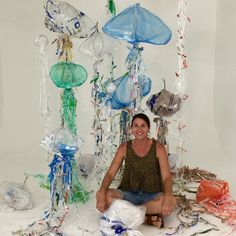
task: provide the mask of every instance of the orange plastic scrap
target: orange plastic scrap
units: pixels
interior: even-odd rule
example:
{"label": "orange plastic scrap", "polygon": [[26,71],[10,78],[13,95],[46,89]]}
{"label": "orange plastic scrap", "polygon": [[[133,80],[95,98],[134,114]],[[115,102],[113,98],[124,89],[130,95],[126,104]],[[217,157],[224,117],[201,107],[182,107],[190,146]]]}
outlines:
{"label": "orange plastic scrap", "polygon": [[221,200],[226,199],[229,195],[229,188],[228,183],[222,180],[217,180],[217,179],[215,180],[201,180],[200,184],[197,191],[196,199],[198,203],[201,203],[203,201],[205,202],[209,200]]}
{"label": "orange plastic scrap", "polygon": [[202,180],[198,188],[196,198],[197,202],[203,206],[208,212],[214,214],[214,215],[219,217],[226,222],[231,225],[236,225],[236,201],[232,200],[229,193],[229,188],[228,183],[222,180]]}

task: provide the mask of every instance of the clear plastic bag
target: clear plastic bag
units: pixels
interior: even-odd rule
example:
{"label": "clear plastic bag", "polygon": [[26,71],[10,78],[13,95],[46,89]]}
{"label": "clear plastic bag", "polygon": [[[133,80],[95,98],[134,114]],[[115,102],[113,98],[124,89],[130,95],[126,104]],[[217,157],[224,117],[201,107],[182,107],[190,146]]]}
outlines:
{"label": "clear plastic bag", "polygon": [[123,235],[134,236],[143,236],[143,235],[140,231],[136,230],[144,221],[146,210],[144,207],[140,206],[133,205],[133,204],[127,201],[123,200],[115,200],[111,205],[107,211],[105,211],[101,217],[100,226],[100,230],[103,236]]}
{"label": "clear plastic bag", "polygon": [[26,189],[25,184],[21,184],[6,182],[4,182],[0,184],[0,196],[2,199],[4,204],[5,204],[9,207],[16,210],[23,210],[32,209],[33,205],[31,193]]}

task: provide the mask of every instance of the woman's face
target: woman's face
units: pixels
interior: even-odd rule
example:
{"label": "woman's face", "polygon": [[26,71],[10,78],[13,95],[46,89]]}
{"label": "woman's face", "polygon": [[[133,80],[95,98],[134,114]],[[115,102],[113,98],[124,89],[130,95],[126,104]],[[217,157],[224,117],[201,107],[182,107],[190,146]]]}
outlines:
{"label": "woman's face", "polygon": [[149,129],[148,125],[143,119],[137,118],[133,121],[133,124],[131,128],[132,134],[134,135],[135,139],[139,139],[139,140],[147,137],[148,135]]}

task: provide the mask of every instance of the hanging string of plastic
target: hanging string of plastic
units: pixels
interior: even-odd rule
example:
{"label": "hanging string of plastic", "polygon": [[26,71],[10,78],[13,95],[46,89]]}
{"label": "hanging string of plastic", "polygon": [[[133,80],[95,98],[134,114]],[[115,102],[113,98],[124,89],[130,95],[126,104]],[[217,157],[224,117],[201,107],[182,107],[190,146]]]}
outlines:
{"label": "hanging string of plastic", "polygon": [[[109,166],[114,153],[114,137],[115,137],[113,121],[113,114],[110,101],[110,96],[117,87],[112,83],[113,77],[112,78],[113,72],[110,72],[110,78],[107,78],[104,85],[105,76],[101,74],[101,65],[104,60],[104,56],[113,52],[117,47],[119,45],[117,40],[103,33],[99,32],[97,23],[96,28],[96,32],[93,34],[80,45],[79,50],[82,52],[91,56],[96,59],[93,65],[94,74],[93,78],[90,83],[92,84],[91,95],[94,108],[93,133],[94,138],[95,142],[95,149],[94,154],[96,161],[95,167],[93,173],[96,177],[99,183]],[[114,69],[114,65],[112,65],[112,70]],[[112,1],[108,3],[112,4]],[[114,4],[113,9],[114,11]]]}
{"label": "hanging string of plastic", "polygon": [[[185,93],[186,88],[187,86],[185,72],[188,67],[187,58],[186,52],[185,52],[186,30],[186,23],[190,21],[190,19],[186,14],[187,8],[187,4],[186,0],[179,0],[178,3],[178,7],[177,18],[178,22],[177,37],[177,41],[176,46],[177,50],[178,66],[178,70],[175,74],[175,79],[176,91],[177,95],[182,99],[183,103],[188,97]],[[184,124],[183,117],[183,109],[182,111],[178,113],[177,123],[178,131],[178,142],[177,151],[179,155],[179,158],[181,159],[181,155],[185,152],[186,152],[186,148],[184,147],[184,143],[185,143],[183,139],[184,133],[184,128],[187,126]],[[182,163],[182,159],[178,161],[181,168]]]}
{"label": "hanging string of plastic", "polygon": [[48,78],[48,57],[46,52],[46,48],[49,42],[47,36],[43,35],[39,35],[35,40],[34,42],[37,47],[39,47],[40,55],[40,59],[41,71],[42,77],[40,85],[40,101],[39,105],[42,110],[41,114],[41,118],[44,124],[45,132],[46,134],[48,131],[48,126],[50,113],[49,102],[49,98],[47,82]]}
{"label": "hanging string of plastic", "polygon": [[167,136],[170,122],[166,119],[172,116],[180,110],[182,103],[182,101],[179,96],[172,93],[167,90],[166,87],[165,80],[163,80],[164,82],[164,89],[163,89],[159,92],[150,96],[146,102],[147,107],[148,107],[153,114],[157,115],[158,116],[152,120],[156,123],[157,135],[157,140],[161,143],[166,146],[167,153],[169,153],[169,146],[167,140]]}

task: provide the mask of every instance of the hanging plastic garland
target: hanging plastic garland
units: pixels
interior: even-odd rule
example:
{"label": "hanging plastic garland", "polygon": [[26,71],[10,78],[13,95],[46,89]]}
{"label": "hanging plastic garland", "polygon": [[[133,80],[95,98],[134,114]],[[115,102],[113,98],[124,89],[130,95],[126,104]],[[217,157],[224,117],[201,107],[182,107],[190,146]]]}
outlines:
{"label": "hanging plastic garland", "polygon": [[[100,65],[102,61],[104,56],[112,52],[119,45],[118,41],[110,37],[105,34],[98,31],[98,30],[81,44],[79,49],[84,53],[89,55],[95,58],[95,61],[93,66],[94,70],[94,74],[93,79],[91,82],[93,85],[91,94],[93,99],[94,109],[95,114],[93,126],[94,134],[96,140],[95,153],[95,157],[100,157],[103,152],[102,136],[104,135],[103,131],[103,127],[102,120],[106,119],[108,123],[106,128],[110,127],[110,121],[111,113],[110,115],[111,110],[109,108],[104,110],[105,106],[106,98],[102,100],[102,96],[100,96],[103,92],[102,79],[105,77],[100,75]],[[108,109],[108,114],[102,114]],[[111,89],[110,85],[107,91]]]}
{"label": "hanging plastic garland", "polygon": [[[115,137],[114,124],[114,117],[109,100],[110,99],[110,95],[116,88],[112,81],[113,81],[113,71],[115,67],[114,65],[112,53],[119,45],[118,40],[111,37],[98,30],[98,23],[97,26],[97,31],[93,34],[80,45],[80,51],[93,57],[95,61],[93,65],[94,75],[92,81],[91,79],[92,89],[91,93],[94,109],[93,134],[95,141],[95,150],[94,155],[96,159],[96,164],[93,173],[99,182],[110,164],[108,160],[114,155],[114,148],[115,146],[114,141]],[[103,85],[104,75],[101,75],[101,64],[104,60],[104,56],[108,54],[112,58],[110,76],[105,80],[109,82],[106,87]],[[111,14],[115,14],[116,11],[114,1],[107,1],[107,7]],[[103,95],[106,93],[106,96]]]}
{"label": "hanging plastic garland", "polygon": [[[176,80],[175,79],[176,89],[176,94],[182,99],[183,103],[188,97],[189,96],[185,95],[186,83],[185,72],[188,67],[187,56],[185,51],[185,47],[186,33],[185,35],[186,27],[186,22],[190,22],[190,18],[186,15],[187,5],[186,0],[179,0],[178,3],[178,10],[177,15],[178,19],[177,40],[176,48],[177,46],[178,64],[178,70],[175,74]],[[184,146],[184,142],[183,138],[185,125],[183,119],[183,114],[179,113],[178,116],[177,122],[178,132],[178,142],[177,151],[179,154],[180,157],[186,150]],[[182,162],[178,164],[182,165]]]}
{"label": "hanging plastic garland", "polygon": [[[93,128],[93,132],[95,139],[95,155],[98,159],[104,155],[103,148],[104,150],[104,145],[103,141],[105,140],[104,137],[105,132],[104,127],[103,120],[106,119],[108,123],[106,127],[110,127],[110,118],[111,114],[104,114],[106,111],[105,107],[105,103],[106,97],[104,100],[100,95],[103,90],[102,82],[103,76],[101,76],[100,67],[104,56],[112,52],[119,45],[117,40],[106,35],[106,34],[102,33],[97,29],[95,33],[93,34],[82,43],[79,48],[80,51],[96,59],[93,65],[94,75],[91,84],[93,85],[91,95],[93,100],[94,110],[95,115],[94,116]],[[109,108],[106,110],[110,111]]]}
{"label": "hanging plastic garland", "polygon": [[40,62],[42,73],[42,79],[40,85],[40,106],[42,110],[41,117],[45,125],[45,131],[47,134],[48,130],[48,127],[50,111],[49,106],[49,99],[47,82],[48,76],[48,58],[46,52],[46,48],[49,42],[47,36],[43,35],[39,35],[34,41],[35,45],[39,48],[40,54]]}

